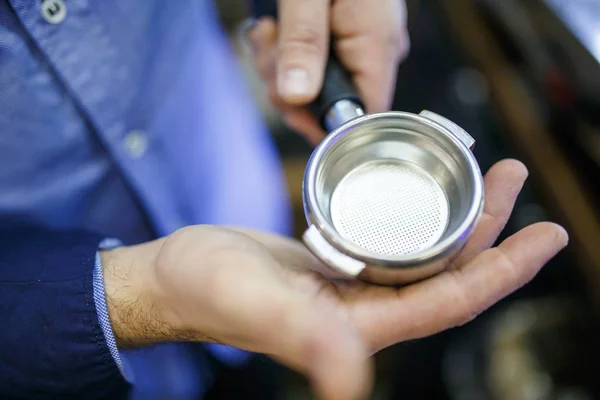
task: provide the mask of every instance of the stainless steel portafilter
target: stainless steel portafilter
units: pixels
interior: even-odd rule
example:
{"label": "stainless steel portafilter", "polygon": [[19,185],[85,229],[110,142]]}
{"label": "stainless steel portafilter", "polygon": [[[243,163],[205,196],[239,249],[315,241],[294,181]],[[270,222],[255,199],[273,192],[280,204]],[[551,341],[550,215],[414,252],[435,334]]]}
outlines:
{"label": "stainless steel portafilter", "polygon": [[[308,161],[303,182],[303,199],[308,228],[302,237],[306,246],[329,267],[345,277],[386,285],[406,284],[430,277],[444,270],[463,247],[480,219],[484,202],[482,173],[472,152],[474,139],[455,123],[430,111],[423,111],[418,114],[394,111],[368,115],[347,73],[332,53],[327,64],[323,88],[311,108],[329,134],[316,148]],[[274,15],[275,8],[255,7],[255,16]]]}

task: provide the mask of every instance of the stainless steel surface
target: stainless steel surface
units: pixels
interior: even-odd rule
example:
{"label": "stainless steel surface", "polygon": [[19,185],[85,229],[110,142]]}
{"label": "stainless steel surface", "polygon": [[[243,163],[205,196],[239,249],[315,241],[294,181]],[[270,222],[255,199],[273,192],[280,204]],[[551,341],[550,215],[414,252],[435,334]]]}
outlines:
{"label": "stainless steel surface", "polygon": [[434,245],[440,238],[446,229],[449,217],[448,201],[442,188],[432,176],[415,164],[394,160],[377,160],[361,165],[348,173],[337,186],[332,195],[330,208],[332,224],[341,236],[369,251],[386,255],[409,254]]}
{"label": "stainless steel surface", "polygon": [[469,148],[473,143],[472,138],[458,126],[436,114],[424,112],[422,116],[398,111],[355,118],[333,131],[316,149],[308,163],[304,183],[304,206],[310,228],[304,236],[307,246],[328,265],[344,275],[384,284],[405,283],[430,276],[442,270],[468,239],[481,214],[483,202],[483,184],[480,170]]}
{"label": "stainless steel surface", "polygon": [[325,116],[325,127],[330,132],[347,122],[353,119],[365,115],[364,110],[357,104],[349,100],[341,100],[333,105]]}
{"label": "stainless steel surface", "polygon": [[471,150],[474,148],[475,142],[474,138],[469,135],[466,131],[459,126],[453,122],[435,113],[431,112],[427,110],[423,110],[419,115],[430,120],[435,122],[439,124],[443,127],[447,129],[459,139],[465,146]]}

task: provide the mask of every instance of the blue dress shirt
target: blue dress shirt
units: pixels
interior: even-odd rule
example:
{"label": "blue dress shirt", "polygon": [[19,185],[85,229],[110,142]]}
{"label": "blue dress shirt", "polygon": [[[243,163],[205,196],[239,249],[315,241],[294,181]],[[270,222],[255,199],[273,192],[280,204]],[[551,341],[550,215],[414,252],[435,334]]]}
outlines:
{"label": "blue dress shirt", "polygon": [[[103,0],[53,0],[65,11],[61,18],[48,17],[48,0],[0,0],[0,223],[4,228],[32,224],[59,232],[84,230],[128,244],[143,242],[190,224],[231,224],[285,234],[290,232],[290,218],[283,177],[276,151],[239,70],[227,37],[219,25],[213,5],[209,0]],[[93,273],[95,305],[105,339],[114,362],[141,392],[185,394],[203,392],[206,381],[197,380],[203,369],[180,344],[167,344],[122,353],[116,348],[106,313],[100,264],[96,261]],[[232,363],[241,362],[245,353],[227,346],[206,346],[217,356]]]}

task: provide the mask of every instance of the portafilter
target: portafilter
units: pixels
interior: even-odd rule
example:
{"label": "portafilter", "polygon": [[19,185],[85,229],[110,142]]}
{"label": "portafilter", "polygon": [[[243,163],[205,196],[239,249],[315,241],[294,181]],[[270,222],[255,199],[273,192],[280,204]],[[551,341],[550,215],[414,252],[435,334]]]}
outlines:
{"label": "portafilter", "polygon": [[[303,242],[323,263],[345,277],[385,285],[407,284],[430,277],[442,271],[451,263],[470,237],[481,216],[484,202],[483,177],[473,152],[474,139],[455,123],[430,111],[423,111],[418,114],[395,111],[372,114],[365,113],[363,104],[349,76],[332,51],[327,64],[322,89],[312,108],[322,125],[329,133],[313,152],[307,164],[303,182],[303,202],[308,228],[303,235]],[[276,15],[275,6],[261,7],[262,0],[255,4],[255,16]]]}

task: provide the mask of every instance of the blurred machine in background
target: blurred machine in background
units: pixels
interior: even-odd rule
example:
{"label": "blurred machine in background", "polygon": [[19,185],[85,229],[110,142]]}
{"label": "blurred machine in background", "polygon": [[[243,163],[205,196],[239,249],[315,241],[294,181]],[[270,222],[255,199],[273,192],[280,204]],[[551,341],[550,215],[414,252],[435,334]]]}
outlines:
{"label": "blurred machine in background", "polygon": [[[550,219],[565,225],[571,234],[570,246],[548,265],[532,283],[468,325],[425,339],[399,345],[378,355],[377,399],[522,400],[577,400],[600,399],[600,380],[597,373],[600,362],[599,308],[600,302],[600,0],[408,0],[412,52],[399,71],[394,109],[415,112],[428,109],[450,118],[466,129],[477,141],[475,152],[483,171],[500,159],[511,157],[523,160],[530,170],[530,177],[518,201],[513,215],[501,239],[532,223]],[[254,74],[236,34],[236,28],[246,15],[244,0],[219,0],[225,25],[231,32],[245,72],[268,121],[282,156],[295,212],[297,235],[305,228],[301,199],[302,174],[311,149],[300,137],[287,130],[266,100],[264,89]],[[309,398],[304,381],[290,372],[288,400]]]}

